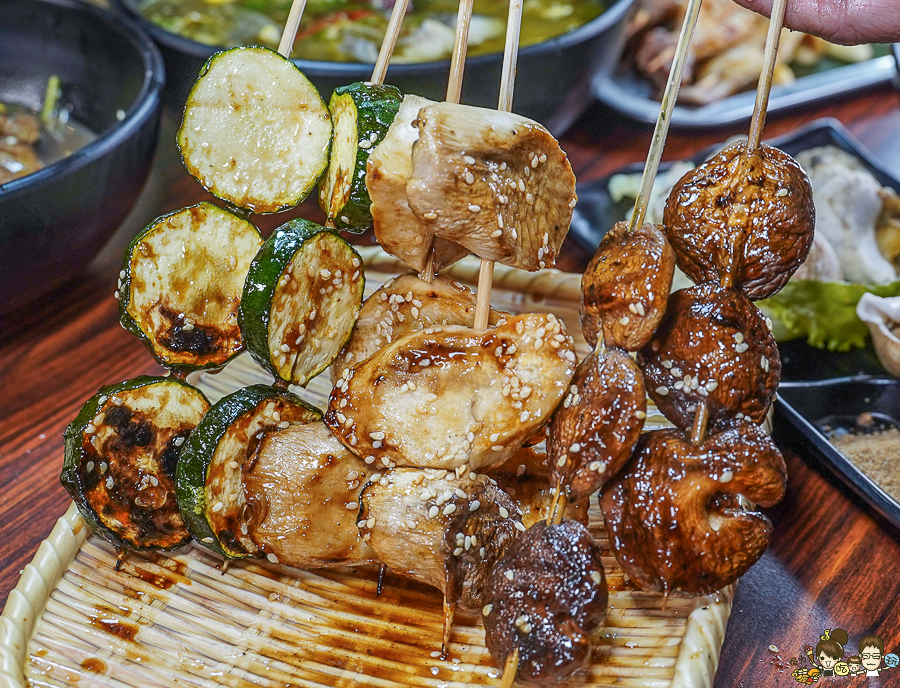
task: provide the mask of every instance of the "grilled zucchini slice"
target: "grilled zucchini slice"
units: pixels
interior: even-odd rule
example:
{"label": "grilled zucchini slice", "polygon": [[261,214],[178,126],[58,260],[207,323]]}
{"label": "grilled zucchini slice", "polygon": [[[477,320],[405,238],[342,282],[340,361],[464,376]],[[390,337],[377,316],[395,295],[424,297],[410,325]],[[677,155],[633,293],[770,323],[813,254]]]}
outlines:
{"label": "grilled zucchini slice", "polygon": [[237,313],[244,282],[252,260],[263,243],[258,229],[249,222],[210,203],[203,202],[156,219],[135,237],[127,250],[124,265],[119,277],[117,296],[122,325],[142,340],[159,363],[172,370],[186,372],[197,369],[220,367],[243,349],[243,343],[237,321]]}
{"label": "grilled zucchini slice", "polygon": [[371,202],[366,186],[366,165],[370,153],[383,139],[398,111],[403,97],[397,87],[366,82],[357,82],[336,89],[331,97],[329,108],[334,128],[330,163],[320,186],[319,199],[320,205],[335,228],[357,233],[363,232],[372,225]]}
{"label": "grilled zucchini slice", "polygon": [[254,385],[225,396],[210,409],[183,448],[177,469],[175,486],[178,506],[189,531],[198,541],[227,558],[260,557],[264,555],[248,534],[248,507],[243,490],[243,471],[251,467],[256,450],[265,435],[288,427],[293,423],[304,424],[320,420],[321,412],[290,392],[263,385]]}
{"label": "grilled zucchini slice", "polygon": [[214,54],[206,63],[186,102],[182,124],[177,136],[184,163],[190,173],[209,191],[225,201],[257,213],[272,213],[295,206],[305,199],[327,166],[332,127],[328,110],[318,91],[294,63],[269,49],[260,47],[239,47]]}
{"label": "grilled zucchini slice", "polygon": [[174,378],[142,376],[118,384],[104,387],[86,403],[64,434],[65,459],[60,479],[93,532],[110,542],[119,550],[171,549],[187,542],[190,536],[179,511],[175,495],[175,475],[180,449],[211,405],[200,390]]}
{"label": "grilled zucchini slice", "polygon": [[360,255],[337,233],[307,220],[295,219],[277,229],[265,243],[250,267],[241,301],[239,321],[246,346],[257,363],[281,380],[303,386],[334,360],[351,333],[361,306],[365,281]]}

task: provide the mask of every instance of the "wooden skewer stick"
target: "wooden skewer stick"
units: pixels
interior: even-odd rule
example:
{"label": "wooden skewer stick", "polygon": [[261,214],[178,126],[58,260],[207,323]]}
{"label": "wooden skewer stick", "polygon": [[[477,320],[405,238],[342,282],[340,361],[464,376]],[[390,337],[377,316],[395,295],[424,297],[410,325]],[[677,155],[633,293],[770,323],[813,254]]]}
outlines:
{"label": "wooden skewer stick", "polygon": [[514,684],[518,669],[519,657],[519,651],[516,647],[511,654],[506,659],[503,676],[501,681],[500,688],[511,688]]}
{"label": "wooden skewer stick", "polygon": [[398,39],[402,22],[408,8],[409,0],[395,0],[388,26],[373,71],[371,82],[377,84],[384,83],[388,67]]}
{"label": "wooden skewer stick", "polygon": [[284,57],[289,59],[295,39],[298,28],[306,5],[306,0],[293,0],[287,21],[279,43],[278,52]]}
{"label": "wooden skewer stick", "polygon": [[629,231],[633,231],[643,225],[652,188],[658,169],[677,97],[690,44],[701,6],[701,0],[689,0],[668,79],[661,103],[660,113],[655,127],[648,157],[643,173],[640,188],[629,225]]}
{"label": "wooden skewer stick", "polygon": [[[468,37],[473,5],[473,0],[461,0],[459,5],[454,44],[451,60],[451,65],[445,101],[449,103],[458,103],[460,98],[467,50]],[[434,265],[434,250],[432,246],[425,268],[419,276],[423,281],[432,282],[435,274]]]}
{"label": "wooden skewer stick", "polygon": [[694,420],[691,433],[691,442],[694,444],[700,444],[705,440],[708,421],[709,417],[708,408],[705,403],[700,403],[696,405]]}
{"label": "wooden skewer stick", "polygon": [[[512,110],[522,18],[524,0],[510,0],[499,97],[498,106],[499,111],[508,112]],[[486,329],[488,324],[490,308],[490,298],[493,276],[493,261],[481,259],[476,297],[476,308],[474,320],[474,327],[476,331],[482,331]]]}
{"label": "wooden skewer stick", "polygon": [[787,0],[774,0],[770,17],[763,62],[749,134],[748,151],[756,150],[759,146],[766,117],[768,102],[784,18]]}

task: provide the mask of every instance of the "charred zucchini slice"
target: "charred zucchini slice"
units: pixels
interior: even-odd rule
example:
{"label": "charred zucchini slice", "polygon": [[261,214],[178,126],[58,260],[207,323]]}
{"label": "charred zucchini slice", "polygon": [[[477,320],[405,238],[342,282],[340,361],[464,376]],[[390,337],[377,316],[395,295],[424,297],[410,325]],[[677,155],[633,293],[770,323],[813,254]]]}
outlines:
{"label": "charred zucchini slice", "polygon": [[372,224],[371,201],[366,186],[366,167],[369,154],[383,139],[399,109],[403,97],[397,87],[367,82],[357,82],[336,89],[331,97],[329,108],[334,128],[330,163],[320,186],[319,199],[320,205],[336,228],[358,233],[365,231]]}
{"label": "charred zucchini slice", "polygon": [[91,529],[120,550],[169,549],[187,542],[190,536],[179,511],[175,495],[175,475],[180,449],[211,405],[199,390],[174,378],[142,376],[114,385],[104,387],[86,403],[64,434],[65,455],[61,481]]}
{"label": "charred zucchini slice", "polygon": [[293,423],[304,424],[320,420],[321,412],[290,392],[263,385],[254,385],[225,396],[211,408],[183,448],[176,475],[176,493],[179,509],[190,532],[198,541],[227,558],[240,558],[265,556],[248,535],[248,509],[243,486],[243,470],[251,466],[256,451],[265,434],[289,427]]}
{"label": "charred zucchini slice", "polygon": [[184,163],[190,173],[211,193],[237,206],[259,213],[270,213],[296,206],[308,195],[327,165],[332,126],[327,108],[319,93],[295,64],[273,51],[263,47],[241,47],[216,53],[208,60],[188,97],[178,138]]}
{"label": "charred zucchini slice", "polygon": [[252,260],[263,243],[259,231],[249,222],[210,203],[204,202],[158,218],[137,235],[130,245],[119,278],[117,294],[121,324],[142,340],[160,364],[174,370],[184,371],[220,367],[244,348],[236,316],[244,282]]}
{"label": "charred zucchini slice", "polygon": [[334,360],[351,333],[361,306],[365,281],[361,257],[344,239],[334,232],[307,220],[296,219],[278,228],[266,242],[253,262],[247,277],[240,307],[240,326],[247,347],[256,362],[281,380],[302,386],[324,369]]}

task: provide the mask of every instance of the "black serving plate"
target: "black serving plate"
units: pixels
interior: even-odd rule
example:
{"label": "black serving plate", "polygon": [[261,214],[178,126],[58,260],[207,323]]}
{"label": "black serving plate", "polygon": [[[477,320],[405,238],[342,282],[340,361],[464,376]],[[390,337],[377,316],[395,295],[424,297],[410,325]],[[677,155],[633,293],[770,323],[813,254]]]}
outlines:
{"label": "black serving plate", "polygon": [[900,529],[900,503],[885,492],[858,468],[828,440],[827,433],[846,430],[859,430],[856,419],[862,413],[872,414],[877,428],[900,427],[900,381],[893,379],[881,379],[869,377],[850,377],[810,382],[782,382],[778,394],[775,423],[776,429],[789,423],[797,433],[789,439],[793,442],[799,441],[807,455],[818,458],[857,494]]}
{"label": "black serving plate", "polygon": [[[886,83],[895,77],[897,69],[892,55],[885,55],[864,62],[838,67],[798,78],[791,84],[778,85],[772,88],[768,108],[770,114],[785,112],[819,102],[837,99]],[[656,123],[661,103],[653,96],[649,83],[620,64],[616,71],[598,79],[595,85],[595,96],[603,103],[632,119],[649,124]],[[694,107],[675,105],[671,125],[676,128],[690,129],[723,127],[750,121],[756,96],[755,90],[734,95],[704,106]]]}

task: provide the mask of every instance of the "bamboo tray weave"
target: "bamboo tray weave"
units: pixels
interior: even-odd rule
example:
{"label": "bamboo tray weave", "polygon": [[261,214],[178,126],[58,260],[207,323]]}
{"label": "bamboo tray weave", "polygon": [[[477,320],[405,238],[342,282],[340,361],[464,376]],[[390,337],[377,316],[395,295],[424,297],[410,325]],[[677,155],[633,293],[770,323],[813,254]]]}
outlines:
{"label": "bamboo tray weave", "polygon": [[[0,687],[69,686],[128,688],[241,686],[339,688],[352,686],[449,688],[499,685],[500,673],[484,646],[483,628],[477,615],[456,614],[447,657],[440,657],[442,601],[436,590],[388,575],[379,596],[376,568],[305,571],[259,561],[223,562],[220,557],[192,544],[173,553],[131,555],[117,573],[115,552],[104,540],[91,536],[73,504],[40,547],[9,597],[0,621]],[[642,593],[631,588],[609,550],[596,502],[592,507],[590,529],[601,548],[610,589],[610,614],[589,666],[562,685],[658,688],[711,688],[731,604],[733,586],[714,595],[692,599]],[[578,323],[580,276],[548,271],[534,275],[498,266],[492,300],[495,307],[513,312],[552,311],[564,321],[581,354],[587,351]],[[214,401],[238,387],[272,380],[243,355],[218,375],[200,374],[191,379]],[[402,269],[394,260],[375,249],[364,249],[368,294]],[[323,408],[331,387],[325,374],[298,393]],[[477,280],[478,261],[465,259],[448,272],[459,281]],[[648,412],[649,427],[659,424],[661,417]]]}

